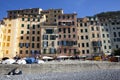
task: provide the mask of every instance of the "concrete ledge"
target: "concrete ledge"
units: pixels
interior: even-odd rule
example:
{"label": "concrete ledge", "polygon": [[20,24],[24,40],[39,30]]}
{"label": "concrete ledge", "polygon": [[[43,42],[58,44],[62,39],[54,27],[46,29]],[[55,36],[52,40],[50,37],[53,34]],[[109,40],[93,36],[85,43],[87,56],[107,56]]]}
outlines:
{"label": "concrete ledge", "polygon": [[106,69],[120,69],[120,63],[116,63],[115,61],[115,63],[105,62],[82,62],[84,63],[80,62],[76,62],[68,63],[56,62],[58,63],[53,63],[37,64],[30,64],[22,65],[14,64],[10,65],[4,64],[5,65],[1,64],[0,65],[0,74],[6,74],[13,69],[17,67],[23,71],[23,74],[28,74],[41,73],[45,73],[60,72],[77,72],[85,70],[91,70]]}

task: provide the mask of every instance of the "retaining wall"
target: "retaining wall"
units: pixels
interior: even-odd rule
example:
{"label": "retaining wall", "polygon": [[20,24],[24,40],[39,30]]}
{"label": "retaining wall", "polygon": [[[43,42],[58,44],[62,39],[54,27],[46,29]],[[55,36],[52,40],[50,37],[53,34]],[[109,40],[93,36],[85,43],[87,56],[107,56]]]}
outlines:
{"label": "retaining wall", "polygon": [[0,65],[0,74],[6,74],[13,69],[17,67],[22,70],[23,73],[26,74],[42,73],[46,73],[59,72],[77,72],[85,70],[90,70],[105,69],[120,69],[120,63],[115,63],[103,62],[105,63],[99,62],[95,63],[93,62],[89,62],[79,63],[81,62],[77,63],[76,62],[70,63],[63,63],[60,62],[56,63],[49,63],[45,64],[47,63],[43,64],[30,64],[22,65],[14,64],[10,65],[4,64],[5,65],[1,64]]}

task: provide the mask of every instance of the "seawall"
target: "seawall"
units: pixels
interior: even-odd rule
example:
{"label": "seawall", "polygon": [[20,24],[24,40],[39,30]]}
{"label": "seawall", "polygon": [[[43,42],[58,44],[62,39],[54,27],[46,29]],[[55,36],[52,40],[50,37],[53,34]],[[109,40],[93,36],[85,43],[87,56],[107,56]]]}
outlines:
{"label": "seawall", "polygon": [[115,63],[107,62],[78,62],[74,61],[72,62],[53,62],[41,64],[28,64],[22,65],[14,64],[10,65],[6,64],[2,65],[4,64],[0,64],[0,73],[1,75],[6,74],[13,69],[17,67],[22,70],[23,74],[27,74],[42,73],[46,73],[61,72],[77,72],[85,70],[89,71],[90,70],[106,69],[120,69],[120,63],[114,62]]}

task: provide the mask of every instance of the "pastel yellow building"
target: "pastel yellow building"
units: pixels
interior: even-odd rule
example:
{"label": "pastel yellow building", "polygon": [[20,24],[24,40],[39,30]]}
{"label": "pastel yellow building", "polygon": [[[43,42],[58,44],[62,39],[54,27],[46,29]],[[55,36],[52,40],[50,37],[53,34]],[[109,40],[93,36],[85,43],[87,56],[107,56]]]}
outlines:
{"label": "pastel yellow building", "polygon": [[2,50],[3,46],[3,37],[4,25],[0,24],[0,60],[3,56],[3,48]]}

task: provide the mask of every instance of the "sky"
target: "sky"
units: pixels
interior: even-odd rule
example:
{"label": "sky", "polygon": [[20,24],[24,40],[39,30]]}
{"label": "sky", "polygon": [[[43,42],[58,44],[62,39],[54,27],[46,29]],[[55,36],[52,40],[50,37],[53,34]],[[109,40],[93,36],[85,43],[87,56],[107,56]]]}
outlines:
{"label": "sky", "polygon": [[92,16],[98,13],[110,11],[116,11],[120,10],[120,0],[0,0],[0,20],[4,17],[8,16],[7,15],[7,10],[16,10],[22,8],[20,9],[33,8],[42,8],[44,10],[52,8],[62,8],[64,11],[64,13],[72,13],[76,12],[78,15],[78,17]]}

